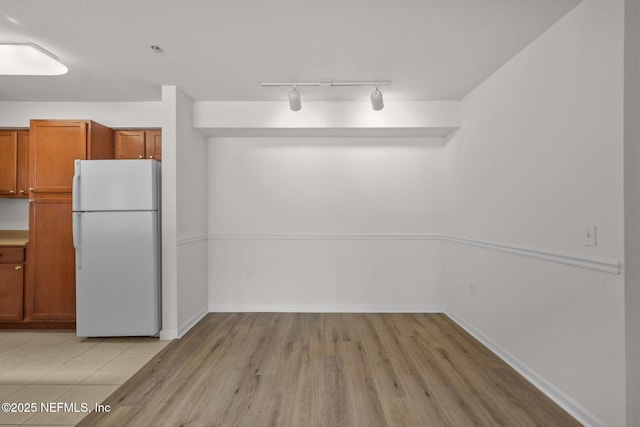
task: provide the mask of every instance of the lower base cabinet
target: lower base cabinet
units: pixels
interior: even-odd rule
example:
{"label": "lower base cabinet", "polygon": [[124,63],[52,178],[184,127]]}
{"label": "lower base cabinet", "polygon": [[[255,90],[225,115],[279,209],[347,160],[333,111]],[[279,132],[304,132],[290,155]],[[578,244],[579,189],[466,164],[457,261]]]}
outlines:
{"label": "lower base cabinet", "polygon": [[24,248],[20,247],[0,247],[0,321],[19,321],[23,320],[24,306]]}

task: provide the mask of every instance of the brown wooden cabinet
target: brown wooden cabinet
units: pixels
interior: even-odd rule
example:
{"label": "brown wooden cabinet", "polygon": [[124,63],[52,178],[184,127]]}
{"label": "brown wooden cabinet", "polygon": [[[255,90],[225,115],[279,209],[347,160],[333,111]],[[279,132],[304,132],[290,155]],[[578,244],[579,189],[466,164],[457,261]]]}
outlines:
{"label": "brown wooden cabinet", "polygon": [[148,148],[150,154],[147,155],[147,157],[160,161],[162,160],[162,139],[161,130],[151,130],[146,132],[146,145]]}
{"label": "brown wooden cabinet", "polygon": [[72,208],[70,195],[62,193],[58,194],[51,194],[43,193],[32,199],[30,206],[30,219],[29,230],[30,234],[29,253],[30,257],[29,262],[33,267],[29,269],[28,285],[26,291],[25,312],[27,320],[40,321],[75,321],[75,252],[72,239]]}
{"label": "brown wooden cabinet", "polygon": [[0,197],[28,197],[27,177],[28,155],[28,136],[29,134],[27,130],[0,130]]}
{"label": "brown wooden cabinet", "polygon": [[113,130],[97,123],[90,121],[58,120],[32,120],[30,130],[29,161],[30,191],[38,193],[43,192],[71,192],[74,169],[74,159],[114,159]]}
{"label": "brown wooden cabinet", "polygon": [[140,129],[136,130],[115,130],[115,159],[153,159],[161,161],[162,157],[161,138],[161,130],[153,129]]}
{"label": "brown wooden cabinet", "polygon": [[0,195],[7,196],[12,196],[16,194],[17,174],[17,131],[0,131]]}
{"label": "brown wooden cabinet", "polygon": [[0,321],[21,321],[23,318],[23,307],[24,303],[23,299],[24,285],[24,247],[0,247]]}
{"label": "brown wooden cabinet", "polygon": [[29,130],[19,130],[17,133],[18,140],[17,141],[18,148],[17,155],[17,197],[29,198],[28,168],[29,152],[28,148],[29,134]]}
{"label": "brown wooden cabinet", "polygon": [[72,241],[71,195],[75,159],[108,159],[114,157],[114,143],[113,130],[92,121],[80,120],[32,120],[29,137],[29,179],[30,191],[28,268],[26,278],[24,319],[28,322],[56,322],[63,326],[72,327],[75,320],[75,252]]}

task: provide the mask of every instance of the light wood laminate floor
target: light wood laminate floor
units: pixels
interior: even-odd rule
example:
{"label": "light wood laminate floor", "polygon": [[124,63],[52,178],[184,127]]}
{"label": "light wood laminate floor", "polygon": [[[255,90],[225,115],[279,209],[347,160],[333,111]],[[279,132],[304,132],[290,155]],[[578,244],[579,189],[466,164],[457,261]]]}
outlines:
{"label": "light wood laminate floor", "polygon": [[208,315],[184,337],[171,343],[105,401],[112,408],[109,414],[91,413],[79,426],[133,426],[346,426],[350,427],[401,426],[577,426],[581,425],[446,316],[441,314],[316,314],[276,313],[219,313]]}

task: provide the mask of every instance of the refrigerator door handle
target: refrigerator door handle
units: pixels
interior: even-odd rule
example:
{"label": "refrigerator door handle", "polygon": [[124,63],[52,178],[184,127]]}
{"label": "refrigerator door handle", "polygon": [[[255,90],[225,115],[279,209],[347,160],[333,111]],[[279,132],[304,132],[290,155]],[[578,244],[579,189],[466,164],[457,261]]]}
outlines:
{"label": "refrigerator door handle", "polygon": [[76,159],[74,166],[74,172],[72,184],[72,210],[75,211],[81,210],[80,209],[80,161]]}
{"label": "refrigerator door handle", "polygon": [[76,255],[76,269],[82,269],[81,246],[80,223],[81,217],[81,213],[74,212],[72,219],[73,219],[72,224],[73,246],[74,244]]}

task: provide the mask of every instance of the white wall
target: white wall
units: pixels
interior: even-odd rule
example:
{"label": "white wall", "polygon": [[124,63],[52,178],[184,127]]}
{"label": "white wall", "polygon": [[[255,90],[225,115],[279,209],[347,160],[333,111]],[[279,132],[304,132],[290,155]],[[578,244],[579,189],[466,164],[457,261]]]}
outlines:
{"label": "white wall", "polygon": [[[570,255],[623,260],[623,197],[622,192],[623,7],[621,1],[584,1],[460,102],[461,127],[444,148],[447,232],[475,240],[499,243]],[[625,426],[624,275],[589,270],[447,241],[446,246],[446,308],[499,352],[514,360],[585,422],[615,426]],[[583,226],[597,225],[597,247],[587,247],[582,244]]]}
{"label": "white wall", "polygon": [[626,291],[625,295],[626,315],[626,368],[627,390],[627,426],[640,425],[640,353],[640,284],[640,167],[640,111],[640,2],[627,0],[625,4],[625,133],[624,137],[625,205],[625,269]]}
{"label": "white wall", "polygon": [[179,337],[178,314],[178,273],[177,228],[177,119],[178,90],[175,86],[162,86],[162,104],[163,108],[161,113],[162,131],[162,209],[161,213],[162,217],[162,328],[160,334],[160,339],[173,339]]}
{"label": "white wall", "polygon": [[29,226],[29,207],[28,200],[22,199],[0,199],[0,230],[28,230]]}
{"label": "white wall", "polygon": [[192,128],[192,100],[178,89],[176,98],[177,108],[176,159],[177,199],[177,265],[178,269],[177,320],[179,337],[207,313],[208,260],[206,200],[207,189],[206,162],[206,138]]}
{"label": "white wall", "polygon": [[431,310],[441,306],[441,242],[428,238],[441,232],[443,222],[442,175],[442,138],[392,138],[324,137],[284,138],[209,138],[208,162],[209,275],[209,305],[212,310],[378,310]]}

